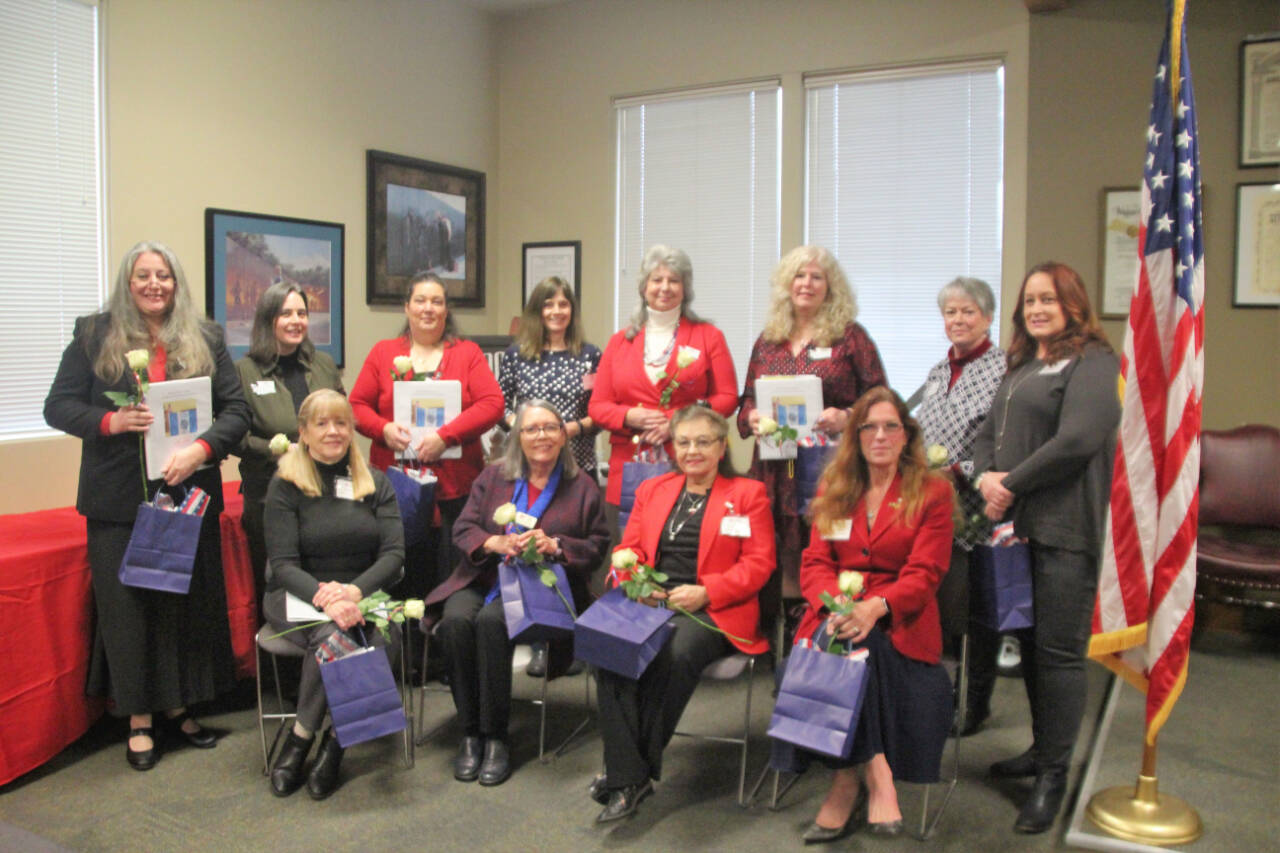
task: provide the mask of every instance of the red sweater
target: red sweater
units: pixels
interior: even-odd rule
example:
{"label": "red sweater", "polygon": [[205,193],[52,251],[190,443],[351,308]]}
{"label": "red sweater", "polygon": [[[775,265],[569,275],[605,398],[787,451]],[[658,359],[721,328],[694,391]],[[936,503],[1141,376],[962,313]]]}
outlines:
{"label": "red sweater", "polygon": [[[445,345],[436,378],[461,381],[461,413],[438,430],[438,435],[449,447],[462,445],[462,459],[440,460],[427,465],[438,476],[437,499],[444,500],[467,496],[473,482],[485,465],[479,438],[501,418],[504,408],[503,395],[483,353],[477,345],[468,340],[456,340]],[[381,340],[374,345],[364,363],[349,396],[359,432],[372,440],[370,462],[382,471],[395,462],[394,453],[384,442],[383,429],[393,419],[393,382],[391,371],[394,358],[409,355],[411,343],[406,337]]]}
{"label": "red sweater", "polygon": [[[613,335],[602,356],[588,410],[589,416],[604,429],[610,430],[611,451],[606,501],[615,505],[620,503],[623,465],[634,457],[636,447],[631,440],[636,431],[624,424],[627,411],[636,406],[663,411],[669,418],[676,410],[703,399],[717,412],[728,417],[737,407],[736,371],[722,332],[711,324],[681,320],[666,370],[667,378],[654,384],[644,370],[644,329],[628,342],[624,330]],[[692,347],[700,351],[697,360],[684,369],[676,369],[680,347]],[[679,383],[666,407],[661,405],[661,393],[670,383],[673,376]],[[668,442],[666,452],[674,458],[673,448]]]}

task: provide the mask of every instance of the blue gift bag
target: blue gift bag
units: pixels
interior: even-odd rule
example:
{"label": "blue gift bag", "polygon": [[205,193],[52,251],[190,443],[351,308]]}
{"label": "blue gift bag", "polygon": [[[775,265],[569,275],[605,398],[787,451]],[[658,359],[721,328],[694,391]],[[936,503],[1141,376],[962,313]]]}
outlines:
{"label": "blue gift bag", "polygon": [[649,606],[630,600],[620,587],[606,593],[583,612],[574,625],[574,655],[577,659],[632,679],[638,679],[668,640],[675,627],[668,623],[676,611]]}
{"label": "blue gift bag", "polygon": [[432,521],[434,505],[434,496],[437,483],[435,479],[425,482],[416,479],[398,467],[391,466],[386,469],[387,477],[395,492],[404,529],[405,546],[410,547],[425,541]]}
{"label": "blue gift bag", "polygon": [[797,516],[804,517],[809,505],[816,493],[822,473],[839,445],[833,444],[822,446],[798,446],[794,465],[794,474],[796,482]]}
{"label": "blue gift bag", "polygon": [[525,643],[565,638],[573,634],[576,613],[566,609],[565,600],[572,606],[572,595],[564,569],[559,563],[548,566],[555,575],[557,585],[565,601],[552,589],[542,583],[537,569],[520,560],[502,560],[499,566],[499,585],[509,638],[514,642]]}
{"label": "blue gift bag", "polygon": [[139,505],[128,545],[118,572],[118,578],[123,585],[185,595],[189,592],[196,553],[199,545],[202,515],[160,508],[145,501]]}
{"label": "blue gift bag", "polygon": [[619,507],[619,529],[624,531],[634,504],[636,491],[644,481],[670,472],[672,467],[669,461],[653,462],[629,461],[623,465],[621,492]]}
{"label": "blue gift bag", "polygon": [[385,647],[367,647],[362,650],[319,665],[336,739],[344,749],[359,743],[404,730],[407,724],[402,702],[390,665]]}
{"label": "blue gift bag", "polygon": [[1031,573],[1030,550],[1027,544],[1015,541],[1008,544],[975,546],[971,566],[971,590],[976,604],[975,615],[980,623],[996,631],[1007,631],[1031,627],[1034,623],[1033,595]]}
{"label": "blue gift bag", "polygon": [[850,755],[865,692],[868,672],[866,656],[851,658],[797,645],[786,661],[776,702],[767,733],[770,737],[813,752],[842,759]]}

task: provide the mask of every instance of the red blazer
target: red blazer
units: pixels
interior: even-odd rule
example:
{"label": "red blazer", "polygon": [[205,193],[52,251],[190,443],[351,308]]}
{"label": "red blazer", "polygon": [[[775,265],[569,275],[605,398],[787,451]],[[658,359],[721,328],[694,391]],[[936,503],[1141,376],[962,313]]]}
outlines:
{"label": "red blazer", "polygon": [[[767,640],[760,634],[758,594],[776,568],[774,532],[771,509],[762,483],[751,479],[718,477],[713,484],[700,529],[697,582],[705,587],[710,600],[705,612],[718,627],[730,634],[749,640],[745,644],[729,639],[740,651],[757,655],[768,648]],[[652,565],[656,558],[664,525],[684,485],[685,476],[677,471],[644,481],[638,489],[634,508],[618,548],[632,548],[642,563]],[[721,522],[728,510],[731,503],[735,514],[749,517],[750,538],[724,536],[720,532]],[[618,571],[619,580],[629,579],[629,573]]]}
{"label": "red blazer", "polygon": [[928,663],[938,663],[941,651],[941,632],[936,596],[939,585],[950,564],[953,529],[953,497],[951,484],[942,477],[931,477],[926,486],[926,496],[917,525],[911,529],[903,524],[893,504],[899,499],[900,474],[891,484],[875,520],[874,528],[868,532],[864,500],[860,500],[852,510],[852,531],[848,541],[824,540],[816,524],[812,530],[810,543],[802,555],[799,578],[802,592],[809,606],[796,632],[797,639],[810,638],[828,614],[818,597],[825,591],[838,598],[837,573],[843,570],[863,571],[865,580],[864,598],[885,597],[891,612],[888,634],[895,648],[905,656]]}
{"label": "red blazer", "polygon": [[[504,407],[503,395],[483,353],[475,343],[463,339],[446,343],[438,371],[438,378],[462,381],[461,413],[437,432],[450,447],[462,445],[462,459],[442,460],[427,465],[438,476],[437,499],[444,500],[467,496],[472,483],[484,467],[484,457],[479,438],[502,418]],[[411,341],[405,336],[380,341],[374,345],[364,363],[349,396],[359,432],[372,440],[369,462],[382,471],[395,462],[393,451],[384,443],[383,432],[385,425],[393,420],[393,392],[391,370],[394,357],[410,354]]]}
{"label": "red blazer", "polygon": [[[588,410],[589,417],[610,433],[611,450],[606,501],[615,505],[620,504],[622,467],[635,456],[636,446],[631,442],[635,431],[625,425],[625,413],[636,405],[663,411],[667,416],[688,405],[704,399],[716,412],[729,417],[737,406],[736,372],[722,332],[709,323],[681,320],[666,372],[668,377],[655,385],[644,371],[644,329],[628,342],[624,330],[614,334],[603,353]],[[677,358],[681,346],[689,346],[701,351],[697,361],[683,369],[677,370]],[[680,384],[673,392],[668,406],[661,406],[661,394],[674,377]],[[666,452],[674,458],[673,448],[667,443]]]}

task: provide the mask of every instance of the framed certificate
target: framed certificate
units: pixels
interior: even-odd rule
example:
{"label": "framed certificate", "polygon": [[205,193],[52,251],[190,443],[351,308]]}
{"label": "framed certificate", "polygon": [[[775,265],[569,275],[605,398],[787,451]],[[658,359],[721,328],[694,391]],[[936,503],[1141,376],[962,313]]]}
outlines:
{"label": "framed certificate", "polygon": [[1097,308],[1101,318],[1127,318],[1138,267],[1138,246],[1137,241],[1141,208],[1141,194],[1138,189],[1122,188],[1104,188],[1101,220],[1099,290]]}
{"label": "framed certificate", "polygon": [[582,295],[579,284],[581,260],[581,241],[560,241],[556,242],[528,242],[522,244],[522,305],[526,305],[536,285],[547,277],[556,276],[568,282],[578,302],[578,309],[581,313]]}
{"label": "framed certificate", "polygon": [[1240,166],[1245,167],[1280,165],[1280,38],[1273,37],[1245,42],[1241,45]]}
{"label": "framed certificate", "polygon": [[1233,307],[1280,307],[1280,182],[1237,185],[1237,202],[1235,280],[1233,296]]}

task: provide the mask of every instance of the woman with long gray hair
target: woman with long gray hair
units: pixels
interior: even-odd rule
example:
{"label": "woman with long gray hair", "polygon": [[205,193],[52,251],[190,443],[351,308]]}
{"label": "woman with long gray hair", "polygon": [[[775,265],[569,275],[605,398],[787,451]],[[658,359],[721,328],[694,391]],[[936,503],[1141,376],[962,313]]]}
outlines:
{"label": "woman with long gray hair", "polygon": [[[86,692],[111,698],[114,713],[131,719],[126,758],[134,770],[149,770],[159,760],[161,744],[155,733],[156,711],[170,736],[202,749],[216,746],[215,735],[188,716],[186,708],[235,686],[218,533],[223,494],[218,462],[236,447],[248,426],[248,412],[237,374],[225,347],[221,329],[200,316],[177,257],[163,243],[140,242],[129,250],[122,261],[105,311],[79,318],[45,402],[44,415],[49,425],[83,439],[77,508],[87,521],[88,553],[97,615]],[[123,585],[117,575],[132,534],[137,507],[162,489],[197,486],[208,493],[189,594],[179,595]],[[172,453],[163,464],[161,478],[149,481],[139,469],[139,438],[155,421],[146,404],[116,406],[105,393],[137,391],[133,370],[140,369],[150,382],[205,376],[211,377],[213,421],[191,444]],[[129,354],[141,350],[147,355],[146,366]]]}

